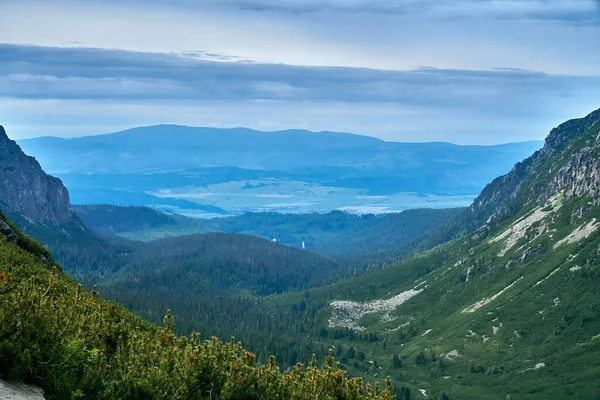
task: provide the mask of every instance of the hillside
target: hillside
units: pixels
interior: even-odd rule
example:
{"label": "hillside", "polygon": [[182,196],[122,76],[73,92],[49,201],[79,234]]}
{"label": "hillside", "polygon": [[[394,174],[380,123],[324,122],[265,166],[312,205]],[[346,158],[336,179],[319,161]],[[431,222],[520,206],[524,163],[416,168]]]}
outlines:
{"label": "hillside", "polygon": [[[375,375],[390,373],[393,378],[410,384],[413,389],[424,389],[428,395],[440,396],[443,390],[452,399],[500,399],[513,398],[594,399],[600,391],[600,385],[596,377],[600,375],[600,291],[600,237],[596,229],[600,226],[600,203],[597,190],[600,147],[600,112],[596,111],[585,118],[568,122],[553,130],[541,151],[517,166],[511,173],[496,180],[483,192],[473,206],[474,217],[479,218],[482,203],[488,205],[488,222],[477,230],[388,269],[322,288],[272,299],[272,306],[285,308],[304,300],[317,316],[316,321],[309,329],[317,343],[334,344],[352,373]],[[359,339],[367,335],[374,339],[366,342]],[[363,361],[356,358],[358,351],[364,354]]]}
{"label": "hillside", "polygon": [[132,257],[125,260],[118,270],[118,276],[131,276],[133,280],[129,292],[133,291],[137,287],[146,287],[139,282],[145,279],[158,280],[160,285],[179,287],[185,280],[196,287],[199,291],[218,291],[235,292],[239,290],[247,290],[254,294],[263,295],[301,290],[321,285],[325,282],[332,282],[345,275],[345,267],[325,257],[312,252],[280,245],[254,236],[222,233],[209,233],[206,234],[191,235],[154,241],[145,246]]}
{"label": "hillside", "polygon": [[[552,132],[566,132],[563,142],[554,140],[551,134],[544,150],[521,163],[528,166],[542,154],[551,154],[538,166],[519,176],[514,171],[492,183],[496,193],[517,193],[504,199],[497,197],[487,216],[474,206],[471,217],[458,223],[469,226],[479,220],[489,221],[474,232],[459,237],[432,250],[379,271],[338,283],[297,293],[259,299],[245,296],[217,300],[224,310],[236,310],[234,316],[222,312],[219,324],[206,327],[216,332],[226,328],[244,338],[261,354],[274,336],[282,339],[272,347],[285,363],[306,358],[310,351],[322,354],[332,344],[343,365],[352,375],[376,378],[390,373],[396,385],[417,394],[422,389],[430,397],[458,399],[500,399],[513,398],[594,399],[600,388],[595,377],[600,374],[599,305],[600,237],[597,233],[600,219],[600,203],[596,194],[600,125],[598,121],[585,131],[566,129],[593,122],[597,112],[584,119],[567,122]],[[137,307],[154,309],[169,301],[186,302],[187,294],[166,286],[162,295],[149,300],[139,295],[135,301]],[[193,301],[187,308],[192,326],[205,311]],[[518,180],[517,189],[503,190],[501,182]],[[127,295],[127,290],[116,287],[111,296]],[[398,390],[397,395],[406,398],[406,391]],[[481,194],[479,200],[486,198],[489,188]],[[451,231],[457,227],[447,226],[441,230]],[[210,310],[210,318],[219,318]]]}
{"label": "hillside", "polygon": [[[69,273],[83,270],[88,271],[97,271],[108,263],[115,265],[119,263],[123,255],[131,252],[136,245],[123,239],[101,237],[87,227],[70,208],[68,191],[59,179],[44,173],[36,159],[25,154],[16,142],[9,139],[4,129],[0,125],[0,209],[21,229],[52,250],[53,254]],[[79,279],[85,278],[79,274]]]}
{"label": "hillside", "polygon": [[390,256],[402,254],[404,248],[424,237],[440,226],[458,217],[465,209],[417,209],[396,213],[377,215],[370,214],[356,215],[338,211],[326,213],[294,214],[268,213],[250,213],[238,216],[207,220],[188,218],[172,213],[167,214],[145,207],[123,207],[107,205],[77,205],[72,208],[86,225],[100,232],[110,234],[118,234],[129,239],[147,241],[168,237],[197,233],[216,232],[236,233],[257,236],[294,247],[303,247],[322,254],[339,254],[388,252]]}
{"label": "hillside", "polygon": [[208,334],[233,335],[244,340],[260,362],[267,362],[269,353],[275,353],[286,367],[309,360],[313,352],[324,358],[329,347],[351,375],[377,379],[391,374],[399,398],[510,399],[595,399],[600,388],[597,378],[600,374],[600,294],[597,289],[600,284],[600,203],[597,183],[600,172],[600,110],[584,118],[566,122],[552,131],[543,149],[514,167],[511,172],[493,181],[482,192],[468,212],[459,212],[424,236],[431,242],[454,236],[472,227],[478,228],[419,255],[374,272],[321,287],[315,287],[353,274],[345,266],[307,251],[280,246],[266,240],[231,234],[205,234],[166,239],[135,247],[124,259],[103,264],[99,270],[82,269],[86,274],[103,278],[100,291],[155,323],[161,322],[163,309],[172,307],[178,321],[178,333],[198,329]]}
{"label": "hillside", "polygon": [[199,334],[193,333],[190,338],[174,336],[173,330],[175,322],[168,311],[164,319],[164,329],[152,325],[127,312],[124,308],[100,299],[97,292],[87,293],[59,270],[45,249],[24,235],[0,214],[0,356],[0,378],[34,383],[43,389],[47,399],[97,398],[166,399],[182,398],[195,399],[211,398],[218,399],[313,399],[391,399],[388,388],[383,391],[376,387],[365,387],[361,379],[348,379],[330,355],[320,370],[313,363],[305,367],[298,365],[283,376],[273,359],[263,366],[254,366],[254,356],[233,340],[225,344],[216,338],[202,342]]}
{"label": "hillside", "polygon": [[594,149],[597,139],[590,132],[600,121],[600,110],[596,110],[585,117],[568,121],[553,129],[547,137],[544,147],[522,162],[517,163],[509,173],[498,178],[487,185],[471,206],[474,215],[482,219],[490,218],[498,221],[517,212],[523,207],[542,202],[561,190],[565,190],[568,196],[585,196],[598,197],[597,180],[597,154]]}

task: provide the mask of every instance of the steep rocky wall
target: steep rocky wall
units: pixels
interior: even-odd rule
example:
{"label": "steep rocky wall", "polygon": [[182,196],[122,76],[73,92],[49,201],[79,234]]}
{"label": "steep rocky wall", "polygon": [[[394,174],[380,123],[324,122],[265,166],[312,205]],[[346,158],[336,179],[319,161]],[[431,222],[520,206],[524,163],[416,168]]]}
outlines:
{"label": "steep rocky wall", "polygon": [[44,172],[35,158],[25,155],[18,144],[8,138],[4,128],[0,125],[0,201],[13,212],[19,213],[33,221],[53,225],[59,225],[72,217],[68,192],[59,179],[48,175]]}
{"label": "steep rocky wall", "polygon": [[[516,164],[509,173],[496,179],[487,185],[471,206],[475,218],[480,223],[488,222],[492,220],[501,220],[510,215],[514,200],[521,195],[524,184],[536,174],[542,173],[541,166],[562,150],[570,140],[590,129],[600,122],[600,108],[583,118],[570,120],[553,129],[546,139],[544,147],[522,162]],[[566,196],[575,195],[583,195],[598,196],[598,177],[600,173],[600,164],[597,158],[592,157],[592,153],[600,146],[596,136],[590,146],[583,149],[555,174],[547,188],[540,188],[539,196],[534,198],[525,193],[526,201],[522,206],[544,201],[559,191],[564,190]],[[596,184],[591,183],[595,179]]]}

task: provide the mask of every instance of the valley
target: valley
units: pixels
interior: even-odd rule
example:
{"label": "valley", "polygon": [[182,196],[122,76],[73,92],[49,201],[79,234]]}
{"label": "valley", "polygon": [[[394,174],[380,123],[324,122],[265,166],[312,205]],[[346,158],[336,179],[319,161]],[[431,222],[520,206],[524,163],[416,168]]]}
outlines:
{"label": "valley", "polygon": [[[557,398],[593,398],[598,393],[600,314],[598,255],[600,251],[600,207],[597,182],[600,122],[600,109],[584,118],[570,121],[552,130],[544,147],[486,186],[468,208],[412,209],[400,213],[356,214],[339,211],[305,214],[263,212],[201,220],[142,206],[86,205],[67,206],[55,196],[48,196],[48,210],[60,210],[63,219],[35,217],[29,209],[14,207],[13,195],[1,197],[4,213],[22,229],[48,247],[52,253],[22,234],[21,250],[36,252],[51,265],[57,259],[66,273],[103,298],[115,301],[151,324],[162,325],[166,309],[176,322],[172,331],[181,336],[198,330],[202,335],[241,340],[260,366],[269,365],[274,354],[283,371],[293,372],[296,364],[328,363],[333,356],[349,374],[369,382],[391,380],[390,393],[400,400],[418,398],[456,399]],[[5,141],[4,165],[27,165],[36,182],[55,182],[9,141]],[[10,243],[6,232],[0,243]]]}
{"label": "valley", "polygon": [[393,0],[91,0],[0,0],[0,400],[600,400],[600,103],[600,0]]}

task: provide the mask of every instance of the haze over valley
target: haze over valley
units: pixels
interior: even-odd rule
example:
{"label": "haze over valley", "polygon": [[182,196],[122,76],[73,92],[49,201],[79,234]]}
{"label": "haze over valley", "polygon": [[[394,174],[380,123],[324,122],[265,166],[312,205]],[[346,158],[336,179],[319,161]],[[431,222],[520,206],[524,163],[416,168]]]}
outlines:
{"label": "haze over valley", "polygon": [[25,152],[36,157],[44,169],[61,179],[69,190],[73,204],[106,204],[147,206],[195,217],[209,217],[255,212],[301,213],[340,210],[358,214],[374,214],[396,212],[413,208],[447,208],[468,206],[488,181],[510,170],[511,166],[542,146],[536,141],[490,146],[459,146],[446,143],[406,143],[386,142],[370,137],[341,133],[294,130],[279,132],[260,132],[242,128],[228,130],[167,125],[158,125],[105,135],[66,139],[46,137],[19,141]]}

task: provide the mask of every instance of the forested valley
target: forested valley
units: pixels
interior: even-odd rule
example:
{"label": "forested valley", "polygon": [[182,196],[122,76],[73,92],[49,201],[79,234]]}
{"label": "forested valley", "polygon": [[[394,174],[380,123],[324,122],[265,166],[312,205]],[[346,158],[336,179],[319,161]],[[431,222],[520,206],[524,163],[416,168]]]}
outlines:
{"label": "forested valley", "polygon": [[[593,398],[600,388],[595,377],[599,373],[598,270],[600,208],[595,178],[598,170],[600,109],[587,117],[567,122],[550,132],[545,147],[487,186],[468,209],[408,212],[389,216],[354,216],[338,213],[302,217],[258,214],[224,222],[262,233],[262,237],[240,233],[212,232],[185,234],[180,228],[191,221],[145,208],[118,208],[114,206],[86,206],[73,213],[57,186],[56,203],[20,204],[6,196],[1,205],[7,211],[0,224],[2,325],[0,349],[2,376],[34,382],[53,398],[97,396],[112,398],[210,398],[214,392],[218,398],[311,398],[356,399],[368,398],[501,399],[524,396],[534,398]],[[314,225],[313,238],[329,230],[341,241],[354,235],[361,251],[321,253],[268,240],[269,230]],[[392,236],[396,226],[401,246],[393,254],[368,245],[378,228]],[[161,239],[138,241],[121,234],[176,227]],[[40,185],[57,185],[33,160],[17,153],[14,165],[29,163],[27,168],[38,169]],[[18,169],[10,164],[3,174],[13,174]],[[17,173],[13,183],[27,185]],[[159,396],[154,392],[161,384],[167,385]],[[97,227],[93,230],[84,222],[86,218]],[[130,354],[139,350],[145,355],[139,358]],[[379,258],[369,257],[369,247]]]}

